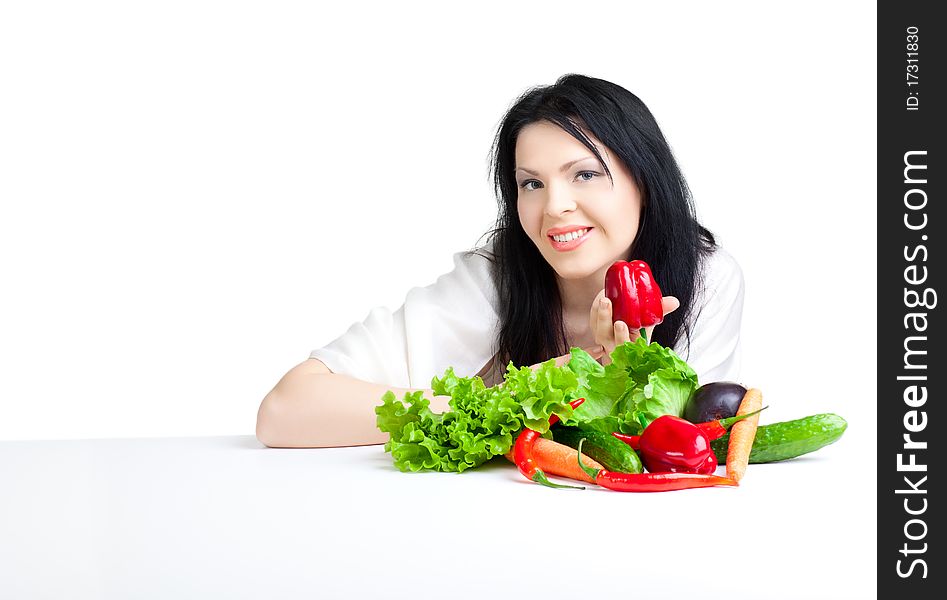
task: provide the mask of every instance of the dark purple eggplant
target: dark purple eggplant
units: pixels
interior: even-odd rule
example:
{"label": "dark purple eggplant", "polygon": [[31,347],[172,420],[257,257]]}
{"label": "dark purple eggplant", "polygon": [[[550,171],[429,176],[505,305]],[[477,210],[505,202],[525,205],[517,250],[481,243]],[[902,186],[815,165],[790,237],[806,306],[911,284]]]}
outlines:
{"label": "dark purple eggplant", "polygon": [[691,396],[684,409],[683,418],[693,423],[701,423],[735,416],[746,391],[746,387],[734,382],[711,382],[701,386]]}

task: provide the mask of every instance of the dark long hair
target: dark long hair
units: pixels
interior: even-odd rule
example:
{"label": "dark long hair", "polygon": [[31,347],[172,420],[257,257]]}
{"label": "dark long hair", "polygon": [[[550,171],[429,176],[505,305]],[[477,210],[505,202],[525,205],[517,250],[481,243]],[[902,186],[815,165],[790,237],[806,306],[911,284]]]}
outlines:
{"label": "dark long hair", "polygon": [[643,204],[639,225],[628,259],[640,259],[648,263],[664,294],[676,296],[682,305],[654,329],[653,340],[670,348],[683,336],[690,340],[688,321],[698,290],[700,257],[711,252],[716,244],[713,234],[697,222],[689,188],[653,115],[637,96],[612,82],[576,74],[566,74],[551,85],[530,88],[516,100],[501,121],[491,151],[491,170],[499,207],[497,222],[490,232],[494,246],[491,262],[500,305],[500,319],[494,368],[504,369],[510,360],[517,366],[531,365],[569,352],[563,319],[561,299],[555,273],[522,228],[517,211],[518,190],[514,175],[517,134],[527,125],[541,121],[553,122],[585,145],[597,157],[613,181],[604,160],[585,132],[591,133],[627,166],[642,194]]}

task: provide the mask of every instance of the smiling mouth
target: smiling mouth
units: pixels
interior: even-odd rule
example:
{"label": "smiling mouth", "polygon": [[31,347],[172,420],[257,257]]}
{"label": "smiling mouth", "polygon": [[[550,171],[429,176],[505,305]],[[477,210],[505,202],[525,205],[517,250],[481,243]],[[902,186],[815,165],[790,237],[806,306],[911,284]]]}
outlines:
{"label": "smiling mouth", "polygon": [[556,242],[561,243],[566,243],[582,237],[589,232],[592,228],[583,228],[585,229],[576,230],[565,234],[557,235],[548,236]]}

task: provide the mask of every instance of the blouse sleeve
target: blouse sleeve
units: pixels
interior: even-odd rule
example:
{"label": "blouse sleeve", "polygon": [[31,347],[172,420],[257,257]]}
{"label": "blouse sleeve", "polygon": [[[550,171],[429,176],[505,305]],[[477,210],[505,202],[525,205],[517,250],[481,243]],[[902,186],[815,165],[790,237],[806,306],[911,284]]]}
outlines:
{"label": "blouse sleeve", "polygon": [[448,367],[452,367],[458,376],[474,376],[492,357],[498,319],[495,287],[491,275],[491,262],[480,253],[470,254],[460,252],[453,255],[454,269],[439,277],[431,286],[411,288],[402,306],[393,313],[385,307],[374,307],[363,321],[352,324],[346,332],[328,344],[311,352],[309,357],[321,360],[332,371],[370,382],[405,388],[428,388],[434,375],[441,376]]}
{"label": "blouse sleeve", "polygon": [[[720,246],[712,254],[704,259],[703,278],[694,312],[691,317],[692,327],[690,345],[683,354],[676,345],[675,350],[695,371],[701,384],[716,381],[732,381],[739,382],[741,361],[740,331],[744,298],[744,281],[742,271],[736,260]],[[687,346],[686,338],[678,342],[678,346]]]}

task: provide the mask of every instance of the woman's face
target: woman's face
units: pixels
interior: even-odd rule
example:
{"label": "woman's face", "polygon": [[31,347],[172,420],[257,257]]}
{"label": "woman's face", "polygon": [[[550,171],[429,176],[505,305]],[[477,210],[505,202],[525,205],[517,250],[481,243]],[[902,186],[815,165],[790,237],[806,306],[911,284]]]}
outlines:
{"label": "woman's face", "polygon": [[[563,279],[580,279],[600,275],[604,285],[604,272],[615,260],[624,260],[628,255],[638,227],[642,203],[639,189],[625,165],[593,136],[585,132],[602,155],[614,179],[614,187],[596,157],[579,141],[553,123],[542,121],[523,127],[517,139],[515,153],[515,176],[518,187],[518,214],[522,227],[557,274]],[[576,230],[576,234],[560,236]]]}

